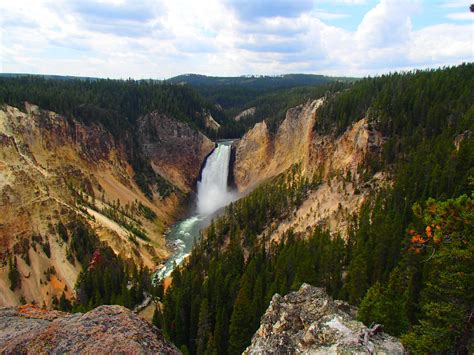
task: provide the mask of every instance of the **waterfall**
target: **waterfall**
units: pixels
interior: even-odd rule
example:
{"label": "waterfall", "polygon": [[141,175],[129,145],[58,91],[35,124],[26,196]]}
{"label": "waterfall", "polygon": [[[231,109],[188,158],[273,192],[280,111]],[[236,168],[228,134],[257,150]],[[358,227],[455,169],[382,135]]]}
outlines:
{"label": "waterfall", "polygon": [[231,152],[231,145],[227,143],[219,143],[217,147],[207,159],[202,174],[201,181],[198,182],[197,189],[198,200],[197,203],[197,210],[200,215],[209,215],[230,203],[234,198],[234,194],[228,190],[227,185]]}
{"label": "waterfall", "polygon": [[222,142],[217,146],[207,159],[197,186],[197,210],[196,214],[174,225],[166,236],[168,247],[173,250],[173,254],[160,269],[155,272],[153,279],[153,283],[155,284],[164,278],[170,275],[176,265],[179,265],[189,254],[195,241],[199,238],[201,228],[205,227],[211,218],[213,213],[236,199],[237,194],[229,191],[227,185],[231,152],[231,146],[230,142]]}

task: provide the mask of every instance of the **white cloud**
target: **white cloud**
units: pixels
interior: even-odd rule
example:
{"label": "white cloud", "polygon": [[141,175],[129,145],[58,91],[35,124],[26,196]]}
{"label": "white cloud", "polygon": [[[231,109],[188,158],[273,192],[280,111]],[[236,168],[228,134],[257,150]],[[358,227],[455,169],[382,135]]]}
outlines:
{"label": "white cloud", "polygon": [[404,70],[422,67],[457,64],[463,61],[474,61],[474,54],[473,27],[468,25],[453,25],[445,24],[429,26],[414,31],[411,25],[411,16],[419,11],[419,3],[411,2],[403,5],[398,1],[382,0],[366,14],[355,32],[346,31],[339,28],[326,26],[323,31],[324,46],[331,61],[326,65],[327,73],[338,75],[344,74],[349,75],[363,75],[380,73],[397,70]]}
{"label": "white cloud", "polygon": [[[259,7],[252,20],[242,18],[225,0],[202,0],[198,2],[188,0],[154,1],[147,14],[142,14],[142,4],[120,0],[111,0],[97,8],[92,7],[90,0],[78,10],[76,2],[61,0],[31,1],[22,0],[14,2],[0,2],[3,23],[0,42],[1,70],[5,72],[27,72],[107,77],[164,78],[183,73],[194,72],[213,75],[278,74],[292,72],[307,72],[340,75],[364,75],[411,68],[459,63],[463,61],[474,61],[473,45],[473,24],[460,22],[431,25],[414,30],[410,20],[419,10],[419,1],[380,0],[365,15],[354,32],[324,22],[350,15],[350,5],[345,12],[308,9],[296,6],[292,8],[292,13],[286,16],[284,12],[269,12]],[[368,3],[360,0],[337,0],[339,4],[355,5]],[[280,1],[280,9],[293,6],[290,1]],[[112,6],[113,11],[108,14],[106,6]]]}
{"label": "white cloud", "polygon": [[350,5],[365,5],[370,2],[368,1],[370,0],[321,0],[317,2],[320,3],[332,3]]}
{"label": "white cloud", "polygon": [[323,20],[328,20],[341,19],[345,18],[350,17],[350,15],[346,13],[338,13],[322,11],[317,11],[313,12],[314,16]]}
{"label": "white cloud", "polygon": [[474,47],[472,27],[470,32],[468,26],[444,24],[440,24],[419,30],[414,33],[413,40],[409,47],[409,59],[416,63],[420,63],[429,62],[454,64],[454,58],[465,58],[466,61],[473,61],[474,57]]}
{"label": "white cloud", "polygon": [[414,2],[405,4],[395,0],[381,0],[378,4],[365,15],[357,30],[356,35],[358,41],[361,46],[365,48],[376,48],[391,47],[408,42],[412,28],[410,16],[416,9],[416,5]]}

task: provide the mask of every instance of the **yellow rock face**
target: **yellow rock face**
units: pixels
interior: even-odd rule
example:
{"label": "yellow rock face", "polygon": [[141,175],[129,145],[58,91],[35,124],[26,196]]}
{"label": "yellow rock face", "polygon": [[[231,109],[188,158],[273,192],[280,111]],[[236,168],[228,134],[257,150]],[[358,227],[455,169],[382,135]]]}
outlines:
{"label": "yellow rock face", "polygon": [[193,129],[186,124],[178,121],[166,115],[153,112],[138,119],[138,129],[139,143],[145,157],[151,161],[153,170],[178,187],[181,191],[188,192],[192,190],[200,171],[202,163],[206,157],[214,148],[214,143],[208,138],[197,130]]}
{"label": "yellow rock face", "polygon": [[236,150],[236,159],[234,167],[234,174],[236,185],[241,192],[249,189],[266,179],[279,174],[287,169],[294,164],[304,162],[308,155],[308,151],[310,147],[313,127],[315,122],[315,113],[317,108],[322,102],[322,100],[315,100],[288,110],[285,119],[278,129],[275,136],[271,137],[265,122],[257,123],[255,127],[245,134],[243,138],[238,142]]}
{"label": "yellow rock face", "polygon": [[[68,245],[58,236],[55,226],[60,220],[65,224],[77,215],[87,221],[102,241],[106,242],[118,255],[154,269],[168,254],[163,235],[168,225],[174,222],[181,207],[180,194],[175,192],[163,199],[156,196],[152,202],[146,198],[134,181],[134,172],[128,161],[123,141],[117,142],[112,135],[98,125],[85,125],[73,119],[67,119],[50,111],[44,111],[33,105],[26,104],[26,113],[9,106],[1,106],[0,114],[0,306],[17,305],[22,296],[27,302],[49,305],[53,296],[60,297],[64,289],[67,296],[71,296],[80,270],[79,263],[71,263],[66,256]],[[130,223],[138,223],[150,240],[145,240],[135,237],[121,224],[104,213],[106,208],[118,210],[116,206],[122,207],[121,217]],[[202,140],[207,144],[195,145],[200,150],[191,158],[185,157],[180,160],[192,167],[195,177],[199,174],[200,160],[214,147],[211,141]],[[10,291],[7,260],[15,254],[21,278],[22,288]],[[139,203],[146,206],[158,216],[154,221],[147,220],[144,216],[137,212]],[[176,181],[188,189],[192,180],[180,179],[186,174],[184,170]],[[42,251],[41,243],[50,245],[50,258]],[[45,271],[54,267],[53,277],[45,277]],[[78,193],[86,202],[78,203]],[[161,166],[159,159],[154,159],[155,165]],[[168,166],[174,168],[171,159]]]}
{"label": "yellow rock face", "polygon": [[359,167],[364,165],[368,155],[372,152],[376,155],[383,143],[383,138],[379,132],[370,130],[367,120],[364,118],[354,123],[345,133],[338,137],[314,134],[313,129],[317,119],[316,110],[322,104],[322,100],[316,100],[289,110],[275,136],[271,137],[264,122],[259,123],[238,142],[234,170],[235,181],[240,191],[249,190],[264,180],[280,174],[295,164],[300,164],[301,173],[309,179],[317,178],[320,182],[319,186],[307,194],[302,204],[284,221],[269,226],[263,233],[271,240],[279,240],[281,236],[291,228],[297,233],[305,233],[318,225],[326,227],[331,231],[346,235],[350,217],[353,213],[357,213],[369,194],[388,182],[384,173],[378,173],[367,181],[363,181]]}

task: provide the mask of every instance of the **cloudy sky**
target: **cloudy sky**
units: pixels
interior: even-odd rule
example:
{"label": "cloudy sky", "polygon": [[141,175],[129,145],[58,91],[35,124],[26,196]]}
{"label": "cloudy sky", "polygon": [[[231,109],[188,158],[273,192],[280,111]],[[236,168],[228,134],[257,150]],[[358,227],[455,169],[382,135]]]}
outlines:
{"label": "cloudy sky", "polygon": [[211,75],[226,75],[304,73],[362,76],[416,68],[436,67],[474,61],[474,15],[468,11],[471,1],[451,0],[149,0],[142,1],[129,0],[9,0],[0,2],[0,72],[14,72],[124,78],[154,78],[161,79],[184,73],[197,73]]}

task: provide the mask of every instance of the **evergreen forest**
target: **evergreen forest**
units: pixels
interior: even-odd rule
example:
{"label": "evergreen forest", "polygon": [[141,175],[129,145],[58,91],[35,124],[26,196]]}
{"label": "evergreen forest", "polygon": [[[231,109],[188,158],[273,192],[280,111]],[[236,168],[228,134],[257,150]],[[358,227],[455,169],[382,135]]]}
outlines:
{"label": "evergreen forest", "polygon": [[472,317],[474,298],[474,210],[472,193],[474,186],[474,64],[464,64],[457,67],[393,74],[360,80],[344,91],[329,95],[326,102],[319,110],[315,132],[338,135],[353,122],[367,115],[371,126],[382,132],[386,140],[381,157],[370,157],[363,168],[365,174],[372,175],[381,170],[388,172],[393,180],[392,187],[373,195],[364,205],[359,216],[354,217],[345,240],[319,227],[306,235],[295,235],[290,230],[279,244],[269,243],[262,232],[265,226],[282,220],[298,206],[305,194],[318,186],[318,180],[301,177],[296,166],[290,171],[256,188],[251,194],[228,207],[225,214],[215,220],[195,247],[186,265],[173,271],[173,283],[163,296],[163,308],[156,313],[155,321],[185,353],[242,353],[259,325],[259,320],[274,293],[285,294],[300,287],[303,282],[325,287],[332,296],[348,301],[360,309],[358,317],[366,324],[381,323],[389,334],[400,336],[407,349],[415,353],[438,352],[468,353],[473,350]]}

